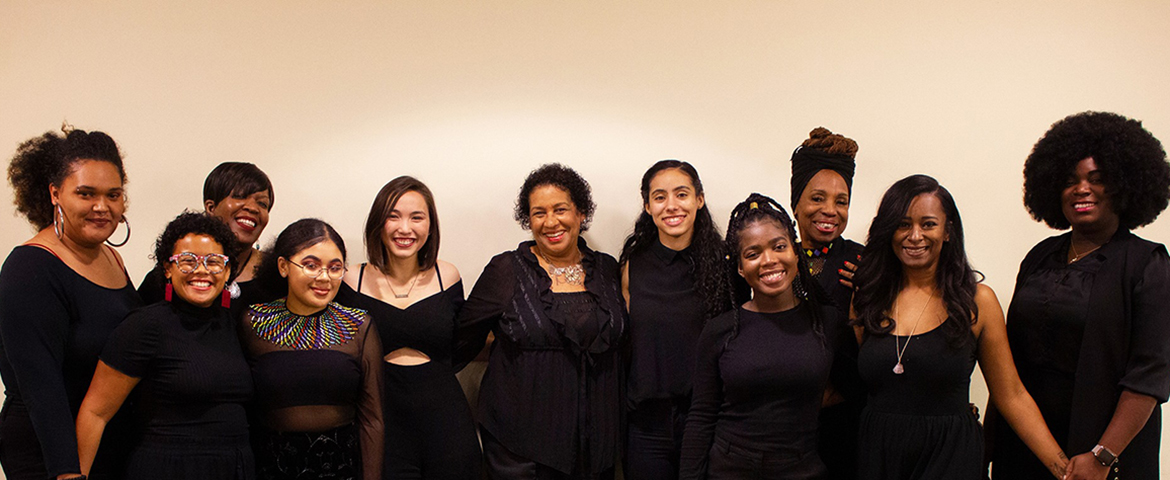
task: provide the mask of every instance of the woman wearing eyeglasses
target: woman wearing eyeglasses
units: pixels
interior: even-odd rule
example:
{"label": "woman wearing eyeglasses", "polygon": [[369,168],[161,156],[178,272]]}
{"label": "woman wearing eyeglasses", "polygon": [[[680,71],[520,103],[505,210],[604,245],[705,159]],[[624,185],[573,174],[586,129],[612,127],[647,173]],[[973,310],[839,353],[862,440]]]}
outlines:
{"label": "woman wearing eyeglasses", "polygon": [[252,397],[252,380],[229,311],[222,306],[222,291],[232,272],[234,236],[224,223],[206,214],[184,213],[168,224],[156,242],[154,258],[169,282],[169,299],[131,312],[108,339],[76,419],[76,433],[82,474],[89,474],[99,447],[117,447],[116,442],[103,446],[101,436],[113,414],[118,411],[132,391],[136,390],[135,411],[141,437],[131,449],[125,479],[152,479],[156,478],[229,480],[254,478],[253,457],[249,446],[245,405]]}
{"label": "woman wearing eyeglasses", "polygon": [[333,303],[345,273],[346,250],[342,238],[330,225],[318,219],[302,219],[290,225],[279,235],[272,250],[266,253],[257,278],[265,290],[285,296],[272,302],[252,305],[240,324],[240,335],[249,359],[256,388],[256,422],[253,432],[259,479],[292,479],[315,478],[380,480],[383,455],[383,426],[381,400],[382,356],[379,338],[365,311]]}

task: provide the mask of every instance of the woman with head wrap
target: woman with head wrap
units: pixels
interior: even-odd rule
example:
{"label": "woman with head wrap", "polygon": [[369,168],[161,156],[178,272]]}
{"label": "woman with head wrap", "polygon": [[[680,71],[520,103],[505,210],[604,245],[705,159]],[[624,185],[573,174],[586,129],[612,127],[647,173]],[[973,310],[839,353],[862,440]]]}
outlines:
{"label": "woman with head wrap", "polygon": [[[853,292],[852,277],[863,246],[855,242],[842,238],[848,219],[857,142],[819,126],[810,132],[809,137],[793,152],[791,184],[792,207],[800,237],[799,252],[807,261],[809,272],[819,286],[838,308],[838,314],[830,320],[845,326],[848,322],[848,306]],[[845,336],[835,339],[839,358],[834,363],[831,381],[833,388],[820,415],[820,455],[828,467],[830,478],[851,479],[856,478],[856,454],[858,419],[865,400],[865,393],[858,375],[856,362],[857,346],[846,328],[839,328]]]}

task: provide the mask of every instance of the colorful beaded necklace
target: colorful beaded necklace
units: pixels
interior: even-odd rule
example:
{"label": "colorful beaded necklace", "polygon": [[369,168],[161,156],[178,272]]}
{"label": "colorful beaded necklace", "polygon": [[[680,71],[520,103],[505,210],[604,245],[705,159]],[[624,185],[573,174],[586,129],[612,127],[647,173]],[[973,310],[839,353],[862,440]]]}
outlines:
{"label": "colorful beaded necklace", "polygon": [[303,350],[328,348],[346,343],[355,336],[366,315],[364,310],[342,306],[336,303],[329,303],[323,311],[310,316],[302,316],[292,313],[287,307],[283,298],[269,303],[251,305],[251,326],[260,338],[282,347]]}
{"label": "colorful beaded necklace", "polygon": [[802,250],[807,257],[813,258],[817,258],[828,254],[832,247],[832,242],[830,244],[821,248],[817,249],[810,249],[802,248]]}

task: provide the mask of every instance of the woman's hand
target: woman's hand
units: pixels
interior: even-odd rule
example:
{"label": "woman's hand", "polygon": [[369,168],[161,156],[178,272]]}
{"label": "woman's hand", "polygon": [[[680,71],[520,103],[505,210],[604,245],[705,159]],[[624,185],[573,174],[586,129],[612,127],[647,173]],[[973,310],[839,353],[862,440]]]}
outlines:
{"label": "woman's hand", "polygon": [[1086,452],[1072,458],[1069,463],[1065,474],[1062,480],[1101,480],[1106,479],[1109,472],[1109,467],[1103,466],[1091,452]]}
{"label": "woman's hand", "polygon": [[[839,283],[851,289],[854,289],[853,278],[857,269],[857,264],[846,261],[844,264],[844,268],[838,270],[839,278]],[[858,255],[856,260],[860,261],[861,257]]]}

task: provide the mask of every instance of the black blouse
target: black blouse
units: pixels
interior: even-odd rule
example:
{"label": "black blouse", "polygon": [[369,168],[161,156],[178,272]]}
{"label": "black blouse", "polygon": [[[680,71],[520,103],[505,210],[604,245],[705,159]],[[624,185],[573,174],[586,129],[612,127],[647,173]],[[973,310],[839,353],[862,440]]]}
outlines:
{"label": "black blouse", "polygon": [[0,272],[0,375],[5,386],[6,404],[20,403],[26,406],[41,446],[47,471],[51,476],[80,471],[74,419],[91,381],[99,355],[110,334],[129,312],[140,305],[139,297],[130,283],[119,289],[105,288],[90,281],[73,270],[49,251],[35,246],[18,246],[9,255]]}
{"label": "black blouse", "polygon": [[[1022,382],[1036,399],[1050,429],[1070,457],[1092,450],[1109,424],[1123,389],[1152,397],[1162,404],[1170,395],[1170,311],[1165,304],[1170,295],[1170,259],[1164,245],[1144,240],[1121,228],[1107,244],[1070,266],[1064,260],[1069,244],[1070,234],[1052,237],[1035,246],[1023,260],[1007,315],[1008,337]],[[1159,405],[1119,458],[1118,473],[1121,478],[1158,478],[1161,416]],[[995,463],[997,479],[1008,464],[997,438]],[[1014,435],[1006,424],[996,430],[998,437]]]}
{"label": "black blouse", "polygon": [[495,334],[487,370],[482,381],[478,408],[481,425],[513,453],[568,474],[579,463],[591,473],[612,468],[621,446],[621,426],[625,411],[624,376],[620,351],[626,335],[627,318],[620,290],[620,275],[616,261],[611,256],[588,249],[583,239],[579,241],[586,276],[585,288],[596,304],[592,319],[597,333],[587,342],[585,329],[567,327],[572,320],[557,313],[574,310],[558,308],[549,277],[530,250],[534,242],[522,242],[516,250],[497,255],[488,263],[460,312],[454,359],[458,369],[467,364],[482,348],[489,330]]}
{"label": "black blouse", "polygon": [[842,394],[853,410],[859,412],[865,402],[867,393],[857,369],[858,346],[852,328],[849,328],[849,312],[854,290],[839,283],[841,276],[839,271],[845,268],[844,263],[849,262],[857,265],[864,245],[839,237],[832,242],[829,253],[825,255],[824,265],[819,273],[814,276],[819,286],[837,308],[833,317],[827,317],[825,321],[835,321],[838,325],[836,338],[831,339],[837,349],[837,358],[834,363],[831,374],[831,383],[838,392]]}
{"label": "black blouse", "polygon": [[628,263],[628,279],[631,352],[629,374],[629,402],[634,408],[641,400],[683,398],[690,397],[692,376],[694,371],[696,345],[706,319],[704,298],[694,288],[694,262],[691,248],[675,251],[655,240],[650,246],[630,256]]}
{"label": "black blouse", "polygon": [[176,296],[172,302],[162,302],[133,311],[113,333],[101,356],[102,361],[119,372],[141,380],[135,388],[135,415],[145,434],[168,437],[246,437],[249,429],[244,405],[251,400],[253,391],[252,378],[228,311],[217,304],[206,308],[197,307],[186,303]]}

